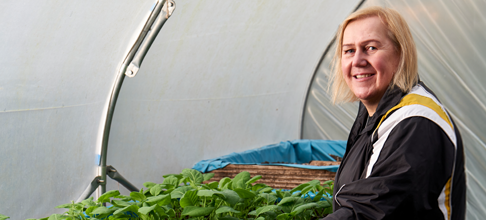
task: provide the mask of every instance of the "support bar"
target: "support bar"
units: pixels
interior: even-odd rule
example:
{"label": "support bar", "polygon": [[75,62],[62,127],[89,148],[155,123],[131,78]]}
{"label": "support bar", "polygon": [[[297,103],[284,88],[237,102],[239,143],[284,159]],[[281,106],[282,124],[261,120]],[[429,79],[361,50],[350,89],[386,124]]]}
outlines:
{"label": "support bar", "polygon": [[[160,29],[175,8],[175,3],[171,0],[159,0],[152,11],[138,38],[126,57],[118,73],[110,99],[103,133],[101,159],[101,180],[106,181],[106,176],[107,172],[106,168],[109,135],[114,112],[119,93],[124,80],[128,65],[133,61],[136,55],[139,62],[133,65],[139,65],[135,68],[139,68],[144,57]],[[132,77],[139,71],[132,68],[129,72]],[[106,193],[106,185],[101,185],[101,193]],[[154,31],[150,32],[155,21],[157,19]],[[144,40],[150,31],[149,39],[145,43]],[[144,45],[142,50],[139,53],[139,49],[142,44]],[[170,10],[168,1],[172,4],[172,9]],[[167,9],[163,10],[164,4]]]}
{"label": "support bar", "polygon": [[[123,185],[126,188],[131,191],[139,191],[139,189],[132,184],[121,175],[113,166],[109,165],[110,166],[106,166],[107,170],[107,174],[109,177]],[[101,186],[106,185],[106,181],[103,181],[101,176],[96,176],[81,195],[76,201],[77,203],[82,201],[90,197],[95,190],[101,185]]]}
{"label": "support bar", "polygon": [[105,182],[102,182],[101,178],[100,176],[96,176],[92,181],[81,195],[76,201],[76,203],[80,202],[90,197],[93,192],[97,189],[100,184],[105,184]]}
{"label": "support bar", "polygon": [[130,191],[139,191],[139,189],[132,184],[121,175],[115,168],[110,165],[111,166],[107,166],[107,175],[114,180],[120,183],[121,184]]}

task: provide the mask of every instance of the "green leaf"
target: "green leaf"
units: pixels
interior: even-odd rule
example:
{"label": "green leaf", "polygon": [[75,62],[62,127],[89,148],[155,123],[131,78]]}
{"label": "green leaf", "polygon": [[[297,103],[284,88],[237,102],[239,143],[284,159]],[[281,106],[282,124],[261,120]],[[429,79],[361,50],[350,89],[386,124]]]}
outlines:
{"label": "green leaf", "polygon": [[266,193],[262,193],[260,194],[259,195],[259,196],[265,199],[268,205],[269,204],[273,204],[277,199],[278,198],[270,194]]}
{"label": "green leaf", "polygon": [[309,183],[303,183],[305,184],[301,184],[290,191],[291,194],[292,192],[292,194],[297,191],[303,191],[301,190],[310,185]]}
{"label": "green leaf", "polygon": [[171,200],[170,194],[165,194],[167,195],[160,195],[152,197],[149,197],[146,202],[151,205],[158,204],[160,206],[166,205],[170,204]]}
{"label": "green leaf", "polygon": [[166,174],[168,175],[163,175],[163,178],[166,178],[172,176],[178,178],[176,179],[180,179],[184,177],[180,174]]}
{"label": "green leaf", "polygon": [[120,199],[124,201],[130,201],[133,199],[129,196],[125,195],[120,195],[113,197],[116,198]]}
{"label": "green leaf", "polygon": [[138,209],[138,212],[143,214],[146,215],[147,215],[156,208],[157,205],[152,205],[154,206],[147,207],[143,207]]}
{"label": "green leaf", "polygon": [[314,186],[320,185],[320,181],[318,180],[312,180],[308,182],[309,185]]}
{"label": "green leaf", "polygon": [[112,214],[114,215],[118,215],[122,214],[126,212],[133,212],[131,213],[137,214],[140,207],[134,204],[129,206],[128,206],[122,209],[117,210]]}
{"label": "green leaf", "polygon": [[235,176],[232,181],[233,183],[233,187],[234,189],[239,188],[245,189],[246,187],[246,182],[250,180],[251,178],[250,173],[247,171],[243,171]]}
{"label": "green leaf", "polygon": [[276,192],[275,192],[277,196],[278,197],[282,199],[286,197],[283,192],[280,191],[282,190],[276,190]]}
{"label": "green leaf", "polygon": [[114,206],[110,206],[112,207],[109,207],[109,209],[111,212],[112,213],[116,211],[116,210],[123,209],[120,207]]}
{"label": "green leaf", "polygon": [[264,198],[260,197],[257,198],[252,201],[253,204],[258,204],[262,202],[263,200],[264,202]]}
{"label": "green leaf", "polygon": [[323,208],[331,207],[331,204],[327,201],[319,201],[315,203],[317,204],[316,208],[322,209]]}
{"label": "green leaf", "polygon": [[281,206],[287,206],[292,205],[298,201],[299,199],[299,197],[288,197],[284,198],[280,201],[278,205]]}
{"label": "green leaf", "polygon": [[250,212],[249,211],[248,215],[254,216],[258,215],[256,213],[256,210],[254,210]]}
{"label": "green leaf", "polygon": [[198,171],[193,169],[183,169],[181,173],[185,178],[189,178],[190,182],[194,184],[200,184],[202,183],[204,179],[202,174]]}
{"label": "green leaf", "polygon": [[219,185],[219,183],[215,181],[208,183],[207,186],[212,189],[217,189]]}
{"label": "green leaf", "polygon": [[142,193],[138,192],[131,192],[130,195],[130,197],[134,200],[138,201],[143,202],[146,200],[146,196]]}
{"label": "green leaf", "polygon": [[94,206],[97,204],[93,201],[93,197],[91,197],[89,198],[84,200],[80,203],[86,206]]}
{"label": "green leaf", "polygon": [[275,212],[282,213],[279,211],[268,211],[261,214],[262,217],[265,217],[265,219],[276,219],[277,215],[277,213]]}
{"label": "green leaf", "polygon": [[53,214],[47,219],[50,220],[59,220],[64,219],[67,217],[60,214]]}
{"label": "green leaf", "polygon": [[272,191],[274,189],[270,187],[266,187],[262,189],[258,192],[261,193],[268,193]]}
{"label": "green leaf", "polygon": [[303,218],[306,219],[311,219],[311,217],[315,215],[313,215],[314,211],[315,210],[310,209],[305,211],[300,215],[302,216],[303,214]]}
{"label": "green leaf", "polygon": [[241,212],[239,211],[238,211],[230,207],[226,206],[222,206],[216,210],[216,214],[226,213],[228,212],[233,213],[237,213],[237,214]]}
{"label": "green leaf", "polygon": [[192,190],[193,190],[193,188],[189,186],[182,186],[178,188],[177,188],[170,193],[172,199],[179,198],[181,198],[187,191]]}
{"label": "green leaf", "polygon": [[211,188],[205,184],[200,185],[200,189],[199,187],[200,191],[201,189],[206,190],[211,190]]}
{"label": "green leaf", "polygon": [[207,181],[214,177],[215,173],[206,173],[204,174],[203,175],[203,180],[206,181]]}
{"label": "green leaf", "polygon": [[232,190],[227,189],[220,192],[224,195],[224,196],[223,200],[233,206],[236,204],[241,200],[240,196],[236,192]]}
{"label": "green leaf", "polygon": [[313,201],[315,202],[320,201],[322,197],[324,192],[322,191],[320,191],[314,196]]}
{"label": "green leaf", "polygon": [[255,191],[259,192],[261,188],[262,189],[268,187],[266,184],[260,183],[258,183],[252,186],[252,190]]}
{"label": "green leaf", "polygon": [[262,176],[260,175],[256,175],[258,176],[255,176],[246,182],[247,186],[249,184],[252,184],[262,178]]}
{"label": "green leaf", "polygon": [[171,188],[167,190],[162,192],[162,194],[171,194],[172,192],[172,190],[173,192],[175,188]]}
{"label": "green leaf", "polygon": [[324,188],[324,191],[329,194],[332,195],[333,194],[333,190],[329,188]]}
{"label": "green leaf", "polygon": [[160,194],[163,190],[163,184],[157,184],[153,186],[150,189],[150,191],[151,195],[156,196]]}
{"label": "green leaf", "polygon": [[302,195],[302,193],[301,192],[298,192],[294,193],[290,196],[293,197],[301,197]]}
{"label": "green leaf", "polygon": [[256,194],[248,190],[240,188],[235,189],[233,190],[238,194],[240,198],[245,199],[251,199],[255,197],[256,195]]}
{"label": "green leaf", "polygon": [[198,217],[205,216],[209,215],[214,209],[214,207],[202,207],[189,206],[185,207],[182,213],[182,216]]}
{"label": "green leaf", "polygon": [[96,215],[97,214],[101,214],[99,215],[106,214],[111,214],[112,212],[113,211],[103,206],[99,207],[98,207],[91,212],[91,213]]}
{"label": "green leaf", "polygon": [[73,204],[72,203],[69,203],[61,205],[54,207],[57,208],[69,208],[73,207]]}
{"label": "green leaf", "polygon": [[283,213],[279,215],[275,218],[278,220],[286,220],[290,219],[290,214],[288,213]]}
{"label": "green leaf", "polygon": [[265,220],[265,218],[263,217],[259,217],[254,220]]}
{"label": "green leaf", "polygon": [[331,204],[332,204],[332,199],[326,196],[323,196],[324,199]]}
{"label": "green leaf", "polygon": [[321,184],[324,186],[330,186],[334,184],[334,180],[328,180],[323,183]]}
{"label": "green leaf", "polygon": [[176,214],[174,209],[170,209],[166,211],[166,214],[171,217],[175,217]]}
{"label": "green leaf", "polygon": [[310,191],[316,187],[314,186],[310,185],[308,186],[303,189],[302,188],[301,194],[304,195],[308,193]]}
{"label": "green leaf", "polygon": [[160,217],[162,217],[167,216],[167,215],[164,210],[164,209],[159,206],[156,206],[155,211]]}
{"label": "green leaf", "polygon": [[179,181],[177,185],[179,186],[180,185],[188,185],[185,183],[189,182],[189,178],[184,178],[184,177],[180,179],[179,180]]}
{"label": "green leaf", "polygon": [[126,207],[131,205],[134,203],[125,202],[127,201],[117,200],[112,200],[111,203],[112,204],[117,207],[123,207],[121,208]]}
{"label": "green leaf", "polygon": [[173,176],[168,176],[170,177],[165,178],[162,184],[172,185],[174,186],[178,186],[179,182],[179,179],[177,177]]}
{"label": "green leaf", "polygon": [[233,190],[233,181],[231,181],[227,183],[222,189],[229,189]]}
{"label": "green leaf", "polygon": [[315,207],[318,205],[315,203],[306,203],[308,204],[304,204],[297,207],[290,213],[292,215],[290,216],[295,216],[299,214],[305,210],[311,208]]}
{"label": "green leaf", "polygon": [[215,192],[211,190],[200,190],[197,192],[197,196],[206,197],[211,197],[213,196]]}
{"label": "green leaf", "polygon": [[197,203],[199,198],[197,195],[197,191],[188,191],[181,197],[180,202],[181,207],[186,208],[184,207],[191,206],[195,206]]}
{"label": "green leaf", "polygon": [[152,188],[154,186],[158,184],[151,182],[146,182],[142,184],[148,189]]}
{"label": "green leaf", "polygon": [[234,217],[227,215],[228,216],[220,217],[219,216],[218,220],[241,220],[238,218]]}
{"label": "green leaf", "polygon": [[5,220],[10,218],[10,217],[0,214],[0,220]]}
{"label": "green leaf", "polygon": [[194,189],[198,189],[198,185],[192,182],[190,182],[190,186]]}
{"label": "green leaf", "polygon": [[277,205],[271,205],[267,206],[264,206],[257,209],[256,212],[257,216],[258,216],[263,213],[271,211],[281,210],[279,209],[281,208]]}
{"label": "green leaf", "polygon": [[99,197],[97,201],[100,203],[103,203],[108,202],[112,199],[109,198],[114,197],[120,195],[120,192],[117,190],[113,190],[106,192],[102,195]]}
{"label": "green leaf", "polygon": [[227,177],[222,178],[219,182],[219,188],[221,189],[227,184],[232,181],[231,180],[231,179]]}
{"label": "green leaf", "polygon": [[92,207],[87,208],[85,212],[88,216],[92,216],[94,214],[91,212],[97,208],[99,207],[95,206],[90,206]]}

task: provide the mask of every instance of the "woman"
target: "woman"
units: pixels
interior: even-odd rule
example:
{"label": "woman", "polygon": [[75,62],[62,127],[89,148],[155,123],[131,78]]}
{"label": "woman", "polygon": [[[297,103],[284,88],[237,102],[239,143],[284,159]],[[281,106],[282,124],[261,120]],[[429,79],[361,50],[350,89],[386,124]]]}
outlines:
{"label": "woman", "polygon": [[341,25],[337,35],[337,49],[335,54],[332,80],[333,102],[352,101],[360,101],[359,112],[349,135],[346,152],[335,179],[334,198],[334,213],[323,219],[446,219],[465,219],[465,188],[464,159],[462,141],[457,128],[445,109],[432,92],[419,80],[415,45],[408,26],[404,20],[395,10],[378,7],[372,7],[357,11],[349,16]]}

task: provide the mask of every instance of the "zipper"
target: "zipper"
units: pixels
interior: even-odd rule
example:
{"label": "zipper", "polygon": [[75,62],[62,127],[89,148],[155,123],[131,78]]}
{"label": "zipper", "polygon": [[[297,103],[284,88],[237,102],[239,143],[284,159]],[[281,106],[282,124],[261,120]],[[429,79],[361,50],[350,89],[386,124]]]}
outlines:
{"label": "zipper", "polygon": [[334,199],[336,203],[340,206],[342,205],[338,202],[337,197],[340,192],[345,185],[346,184],[343,184],[338,191],[334,196]]}

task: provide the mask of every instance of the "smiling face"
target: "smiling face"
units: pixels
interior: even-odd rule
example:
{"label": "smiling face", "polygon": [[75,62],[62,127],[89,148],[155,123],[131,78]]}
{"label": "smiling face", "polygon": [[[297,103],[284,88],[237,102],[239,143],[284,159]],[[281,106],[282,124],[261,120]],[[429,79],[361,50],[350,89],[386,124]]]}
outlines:
{"label": "smiling face", "polygon": [[379,102],[389,85],[397,68],[399,61],[399,54],[394,44],[388,36],[388,31],[386,27],[377,16],[373,16],[356,20],[349,23],[344,31],[341,58],[341,65],[344,78],[348,86],[355,95],[367,108],[369,115],[373,115]]}

